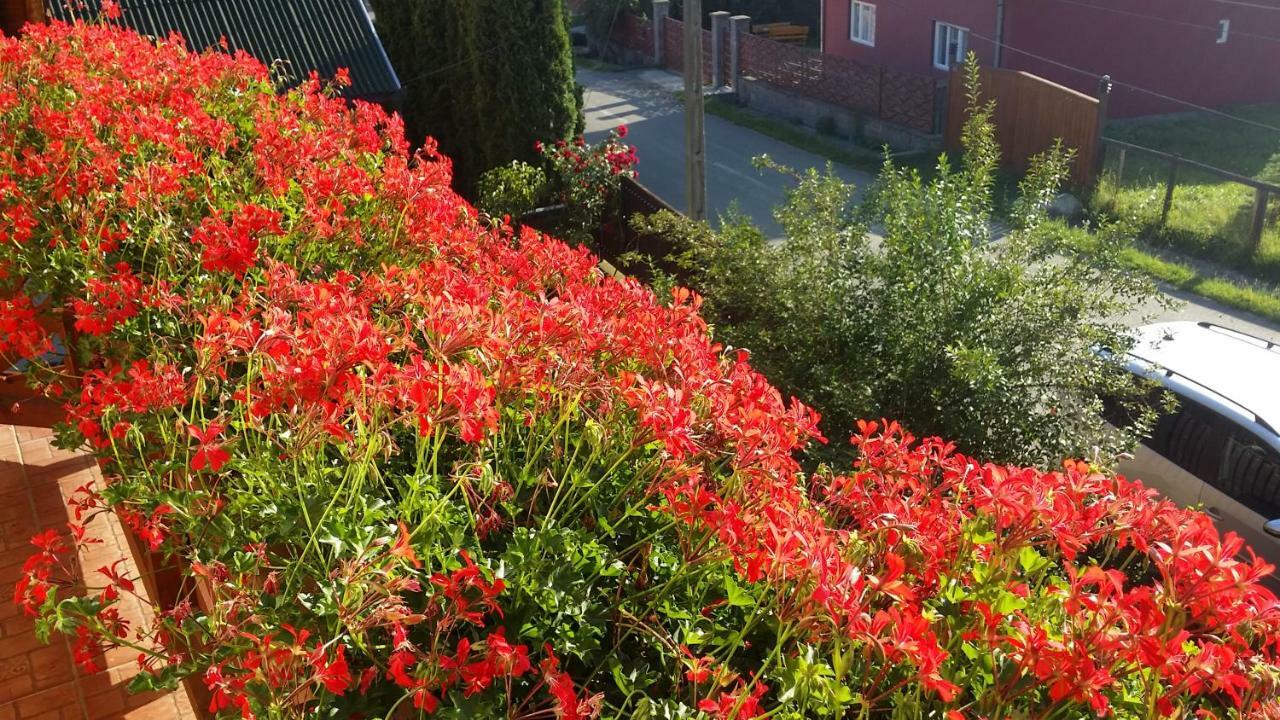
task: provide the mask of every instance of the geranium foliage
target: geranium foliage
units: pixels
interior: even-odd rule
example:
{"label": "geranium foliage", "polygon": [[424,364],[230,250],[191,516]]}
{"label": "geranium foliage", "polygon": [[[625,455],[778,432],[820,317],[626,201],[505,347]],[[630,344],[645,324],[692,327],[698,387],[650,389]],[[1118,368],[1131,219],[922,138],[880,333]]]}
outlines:
{"label": "geranium foliage", "polygon": [[[1199,514],[1159,501],[1139,485],[1068,462],[1059,473],[983,465],[938,440],[917,441],[896,425],[861,424],[854,467],[805,476],[793,456],[817,437],[817,416],[714,342],[688,290],[660,300],[638,283],[601,274],[591,254],[534,232],[487,225],[450,188],[450,163],[429,150],[409,158],[398,120],[369,105],[346,106],[317,82],[277,96],[262,65],[245,57],[189,53],[178,39],[152,42],[113,28],[52,25],[0,44],[0,258],[5,356],[38,356],[53,347],[39,316],[69,310],[79,376],[34,375],[68,402],[67,443],[96,451],[107,482],[78,490],[68,531],[41,534],[14,599],[48,631],[70,635],[78,662],[92,669],[109,647],[137,653],[140,689],[196,678],[209,694],[209,709],[226,717],[753,717],[1038,717],[1277,716],[1280,608],[1258,581],[1269,569]],[[94,543],[107,512],[184,575],[178,598],[140,626],[125,621],[118,604],[144,585],[120,563],[80,569],[74,551]]]}

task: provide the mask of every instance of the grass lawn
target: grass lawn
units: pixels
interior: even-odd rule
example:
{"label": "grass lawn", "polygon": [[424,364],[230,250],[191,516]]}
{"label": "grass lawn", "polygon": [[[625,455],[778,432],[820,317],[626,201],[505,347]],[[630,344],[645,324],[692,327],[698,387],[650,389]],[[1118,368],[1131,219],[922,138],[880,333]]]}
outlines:
{"label": "grass lawn", "polygon": [[594,57],[580,56],[574,56],[574,62],[575,68],[603,72],[620,72],[633,69],[632,67],[608,62]]}
{"label": "grass lawn", "polygon": [[1203,275],[1190,266],[1160,257],[1139,247],[1125,250],[1123,257],[1125,264],[1171,286],[1247,311],[1276,322],[1280,322],[1280,294],[1265,287],[1236,283],[1226,279]]}
{"label": "grass lawn", "polygon": [[[1217,262],[1273,283],[1280,280],[1280,198],[1271,197],[1268,221],[1258,254],[1250,258],[1247,243],[1254,201],[1254,189],[1181,166],[1168,223],[1159,225],[1168,165],[1162,159],[1132,151],[1127,153],[1122,176],[1118,177],[1119,151],[1109,147],[1104,175],[1092,201],[1097,209],[1136,220],[1140,231],[1149,241]],[[1170,117],[1114,122],[1106,129],[1109,137],[1168,152],[1249,177],[1280,184],[1280,133],[1209,114],[1196,113]],[[1280,104],[1231,108],[1229,113],[1280,128]]]}
{"label": "grass lawn", "polygon": [[[1136,242],[1122,250],[1119,259],[1121,263],[1131,269],[1145,274],[1166,285],[1200,295],[1228,306],[1244,310],[1275,322],[1280,322],[1280,290],[1262,283],[1242,281],[1238,279],[1205,273],[1202,268],[1207,264],[1190,262],[1173,257],[1174,253],[1160,251],[1140,242]],[[1057,221],[1044,225],[1044,230],[1055,236],[1057,241],[1086,251],[1095,250],[1097,241],[1093,232],[1081,227],[1068,227]]]}

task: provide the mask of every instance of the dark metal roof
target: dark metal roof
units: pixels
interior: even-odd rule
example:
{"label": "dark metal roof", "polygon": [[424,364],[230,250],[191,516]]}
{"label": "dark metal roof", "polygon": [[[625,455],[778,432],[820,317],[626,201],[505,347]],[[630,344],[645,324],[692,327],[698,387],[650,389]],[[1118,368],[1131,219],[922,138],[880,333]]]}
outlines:
{"label": "dark metal roof", "polygon": [[[159,37],[178,31],[193,49],[218,48],[224,37],[232,50],[243,50],[269,65],[274,61],[281,60],[284,85],[298,84],[314,70],[324,79],[332,78],[339,68],[348,68],[353,84],[343,93],[348,96],[377,100],[387,99],[400,91],[400,83],[375,32],[362,0],[117,0],[122,12],[119,22],[145,35]],[[98,19],[101,0],[44,0],[48,18],[66,21]]]}

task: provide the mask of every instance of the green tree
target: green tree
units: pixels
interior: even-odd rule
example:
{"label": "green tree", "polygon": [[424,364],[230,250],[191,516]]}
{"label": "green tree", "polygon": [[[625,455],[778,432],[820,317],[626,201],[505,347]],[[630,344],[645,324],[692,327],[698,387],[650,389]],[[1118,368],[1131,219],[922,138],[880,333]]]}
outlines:
{"label": "green tree", "polygon": [[468,193],[482,172],[514,160],[536,161],[535,142],[567,138],[582,131],[581,92],[574,80],[571,47],[565,24],[565,9],[561,0],[473,0],[465,3],[442,0],[373,0],[379,34],[405,86],[403,113],[412,141],[419,142],[432,135],[454,160],[458,187]]}
{"label": "green tree", "polygon": [[440,131],[449,127],[452,121],[450,91],[455,85],[456,75],[449,75],[450,56],[446,22],[438,21],[450,10],[447,0],[371,0],[375,14],[377,31],[402,83],[405,87],[400,109],[405,122],[408,137],[418,144],[429,134],[433,134],[447,153],[452,147],[451,136],[441,136]]}
{"label": "green tree", "polygon": [[[1149,282],[1123,269],[1118,256],[1124,245],[1120,233],[1102,234],[1087,249],[1064,241],[1058,225],[1045,224],[1042,210],[1066,174],[1068,155],[1055,148],[1035,161],[1012,211],[1012,232],[992,243],[990,225],[999,155],[991,120],[992,106],[983,104],[972,94],[963,158],[955,168],[944,156],[929,181],[914,169],[888,163],[864,202],[854,202],[854,189],[829,171],[796,173],[797,183],[776,213],[787,239],[775,245],[742,218],[732,219],[716,234],[701,226],[684,230],[687,248],[682,259],[694,287],[705,294],[707,315],[722,342],[751,350],[753,363],[785,391],[815,403],[837,450],[857,418],[895,418],[918,435],[937,435],[955,440],[964,452],[998,461],[1050,466],[1069,456],[1111,460],[1151,421],[1151,412],[1136,412],[1128,426],[1116,429],[1103,421],[1104,400],[1116,398],[1138,411],[1146,391],[1098,349],[1126,350],[1131,344],[1123,317],[1156,292]],[[680,222],[669,217],[646,229],[671,232]]]}

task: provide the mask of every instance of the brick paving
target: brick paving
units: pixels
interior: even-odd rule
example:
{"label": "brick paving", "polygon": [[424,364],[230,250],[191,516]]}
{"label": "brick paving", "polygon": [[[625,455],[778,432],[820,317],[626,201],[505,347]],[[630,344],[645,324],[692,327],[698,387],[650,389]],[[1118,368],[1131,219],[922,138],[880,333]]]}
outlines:
{"label": "brick paving", "polygon": [[[130,695],[125,688],[134,671],[136,653],[122,649],[105,653],[98,664],[106,670],[87,675],[73,664],[68,642],[58,635],[46,646],[35,637],[33,622],[12,603],[13,588],[20,575],[22,564],[31,552],[30,537],[49,527],[64,529],[68,516],[66,500],[74,489],[90,481],[101,483],[101,477],[93,460],[82,454],[59,450],[51,445],[51,430],[0,424],[0,720],[182,720],[197,718],[185,693]],[[94,520],[89,530],[106,541],[81,554],[80,566],[93,570],[121,557],[131,557],[115,516],[102,516]],[[130,597],[131,604],[121,604],[122,615],[134,622],[143,617],[143,604]],[[137,576],[130,558],[129,573]]]}

